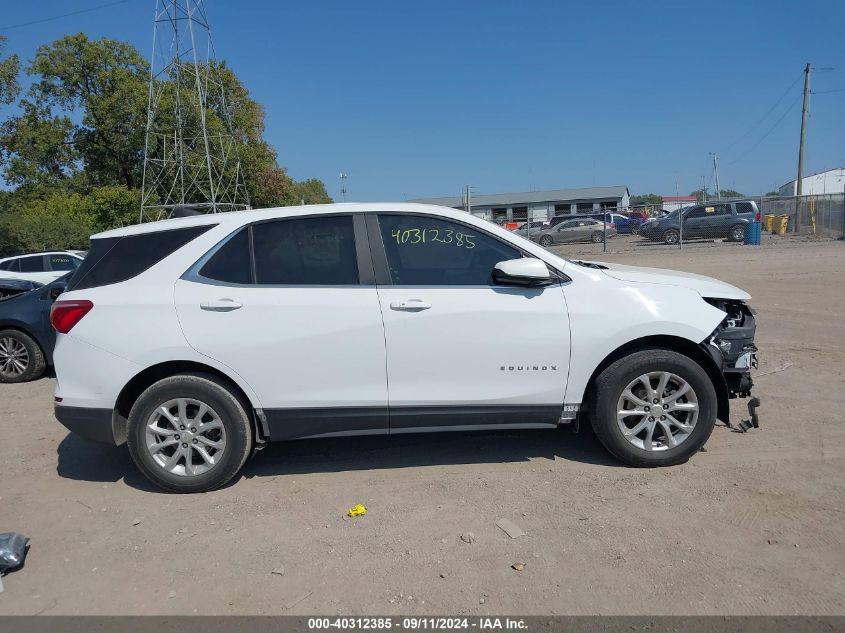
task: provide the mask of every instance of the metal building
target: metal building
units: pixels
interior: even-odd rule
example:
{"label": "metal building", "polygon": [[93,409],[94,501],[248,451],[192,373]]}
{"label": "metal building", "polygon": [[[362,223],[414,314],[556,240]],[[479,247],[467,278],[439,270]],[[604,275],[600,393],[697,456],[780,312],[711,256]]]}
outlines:
{"label": "metal building", "polygon": [[[540,191],[504,193],[484,195],[472,195],[471,200],[471,213],[495,222],[519,222],[529,220],[544,220],[555,215],[601,212],[603,210],[615,210],[628,207],[630,198],[629,189],[625,186],[608,186],[574,189],[560,189]],[[408,202],[431,204],[462,209],[466,208],[466,201],[460,196],[416,199]]]}

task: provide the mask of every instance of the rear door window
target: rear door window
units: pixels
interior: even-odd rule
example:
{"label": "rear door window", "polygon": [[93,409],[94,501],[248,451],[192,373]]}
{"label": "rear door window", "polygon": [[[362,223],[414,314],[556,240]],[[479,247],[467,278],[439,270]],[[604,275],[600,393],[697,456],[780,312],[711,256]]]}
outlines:
{"label": "rear door window", "polygon": [[39,255],[20,258],[20,272],[25,273],[45,272],[44,256]]}
{"label": "rear door window", "polygon": [[737,214],[755,214],[754,208],[751,202],[737,202],[736,205],[736,210]]}
{"label": "rear door window", "polygon": [[64,254],[50,254],[48,257],[48,263],[51,271],[69,271],[74,270],[79,266],[80,260],[70,255]]}
{"label": "rear door window", "polygon": [[104,286],[124,281],[137,276],[217,224],[205,225],[117,237],[93,239],[88,255],[68,281],[67,291]]}
{"label": "rear door window", "polygon": [[253,282],[252,276],[249,239],[249,228],[245,227],[229,238],[212,256],[199,271],[199,275],[206,278],[227,283],[244,284],[249,284]]}
{"label": "rear door window", "polygon": [[255,283],[273,285],[359,285],[359,275],[352,216],[342,215],[275,220],[253,225],[252,231],[255,277]]}

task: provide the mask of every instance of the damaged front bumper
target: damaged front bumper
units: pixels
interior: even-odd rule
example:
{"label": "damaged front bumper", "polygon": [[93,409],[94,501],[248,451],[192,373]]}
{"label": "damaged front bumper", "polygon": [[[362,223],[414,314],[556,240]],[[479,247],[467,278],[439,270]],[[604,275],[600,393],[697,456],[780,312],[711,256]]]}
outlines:
{"label": "damaged front bumper", "polygon": [[702,344],[723,374],[730,398],[750,397],[753,384],[750,371],[758,367],[757,348],[754,342],[756,331],[756,320],[752,309],[741,300],[705,299],[708,303],[727,313],[726,317],[708,338]]}

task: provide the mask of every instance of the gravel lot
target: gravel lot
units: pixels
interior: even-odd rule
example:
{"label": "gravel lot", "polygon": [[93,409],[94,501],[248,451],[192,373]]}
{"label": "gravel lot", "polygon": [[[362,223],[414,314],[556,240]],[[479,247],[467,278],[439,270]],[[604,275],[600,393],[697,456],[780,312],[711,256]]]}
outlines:
{"label": "gravel lot", "polygon": [[[25,385],[0,385],[0,531],[21,531],[32,539],[26,567],[5,577],[0,614],[246,614],[257,613],[426,614],[842,614],[845,610],[845,378],[845,243],[789,243],[760,249],[731,245],[671,251],[659,248],[605,255],[601,259],[680,269],[719,277],[749,290],[759,312],[761,361],[755,393],[762,398],[761,429],[742,435],[717,427],[705,451],[683,466],[652,470],[627,469],[608,457],[590,433],[534,431],[308,441],[270,446],[249,464],[244,475],[221,491],[195,496],[168,495],[151,490],[134,469],[126,450],[88,443],[69,435],[52,417],[52,378]],[[507,517],[527,533],[513,540],[494,524]],[[344,513],[356,502],[368,506],[367,516],[350,519]],[[733,401],[735,420],[745,415],[744,401]]]}

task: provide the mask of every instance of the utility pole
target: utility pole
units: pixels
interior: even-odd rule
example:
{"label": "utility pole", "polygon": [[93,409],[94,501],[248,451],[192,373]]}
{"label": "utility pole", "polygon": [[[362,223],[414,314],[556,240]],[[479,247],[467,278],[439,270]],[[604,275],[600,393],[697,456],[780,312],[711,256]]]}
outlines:
{"label": "utility pole", "polygon": [[804,155],[806,135],[806,128],[807,114],[809,107],[810,83],[810,72],[811,68],[810,63],[807,63],[804,71],[805,75],[804,82],[803,102],[801,123],[797,178],[796,185],[796,207],[795,221],[793,227],[793,232],[797,232],[799,223],[800,196],[802,196],[802,185],[804,165]]}
{"label": "utility pole", "polygon": [[466,209],[467,213],[471,214],[471,207],[472,209],[471,201],[471,186],[467,184],[466,187]]}
{"label": "utility pole", "polygon": [[345,203],[346,199],[346,195],[347,191],[346,185],[346,181],[348,178],[348,174],[344,172],[340,172],[339,177],[341,181],[341,192],[342,198]]}
{"label": "utility pole", "polygon": [[716,192],[716,196],[717,200],[721,200],[721,193],[719,176],[718,165],[718,155],[715,153],[710,153],[713,157],[713,161],[715,176]]}
{"label": "utility pole", "polygon": [[[179,207],[186,206],[209,213],[249,209],[250,202],[239,157],[239,141],[232,123],[232,104],[215,58],[210,26],[204,0],[155,0],[155,7],[142,173],[140,222],[167,218]],[[215,114],[216,125],[209,124],[206,117]]]}
{"label": "utility pole", "polygon": [[707,201],[706,179],[704,175],[702,175],[702,197],[701,201],[702,203]]}

